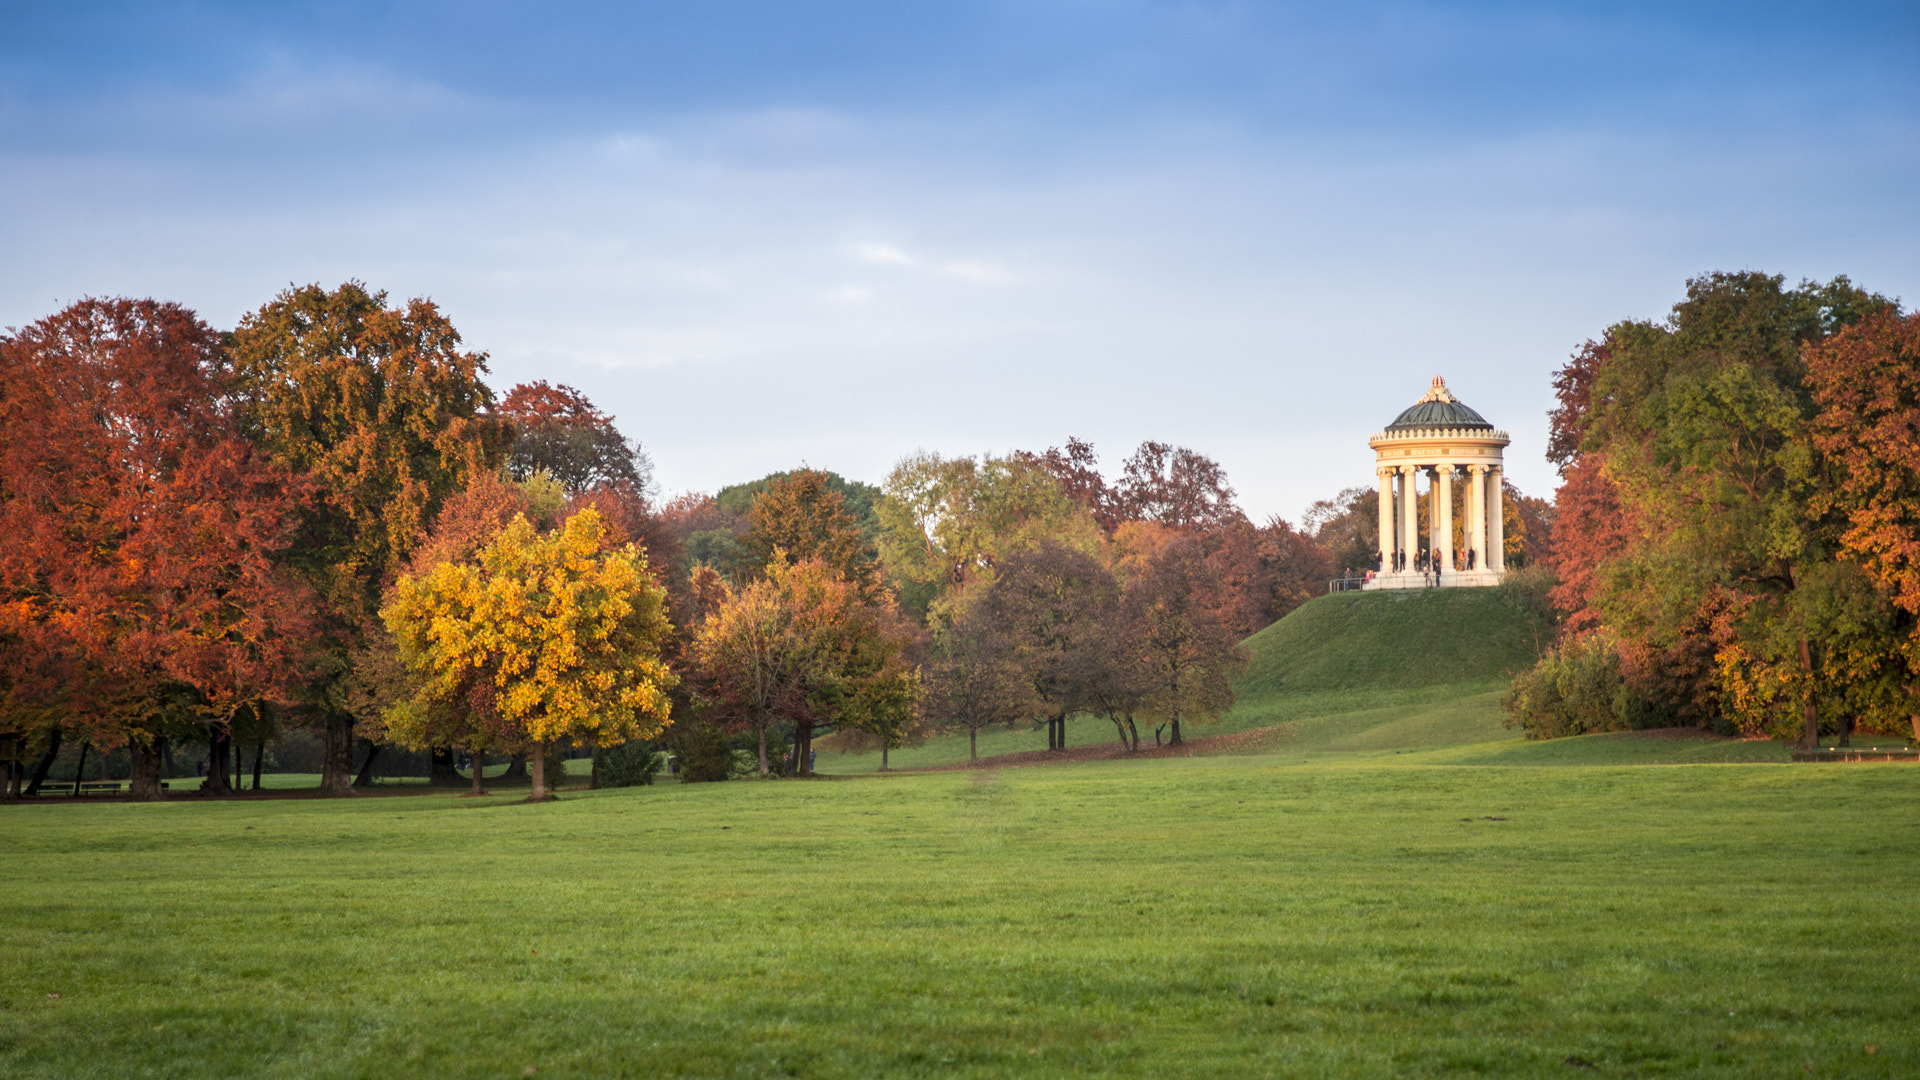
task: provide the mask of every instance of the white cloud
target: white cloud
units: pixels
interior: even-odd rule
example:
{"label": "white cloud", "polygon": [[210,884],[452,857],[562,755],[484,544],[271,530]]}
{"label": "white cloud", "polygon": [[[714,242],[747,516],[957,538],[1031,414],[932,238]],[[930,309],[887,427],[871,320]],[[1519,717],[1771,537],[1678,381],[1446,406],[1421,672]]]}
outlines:
{"label": "white cloud", "polygon": [[916,264],[914,259],[896,247],[881,243],[863,243],[855,246],[854,253],[860,260],[876,263],[906,266],[911,266]]}

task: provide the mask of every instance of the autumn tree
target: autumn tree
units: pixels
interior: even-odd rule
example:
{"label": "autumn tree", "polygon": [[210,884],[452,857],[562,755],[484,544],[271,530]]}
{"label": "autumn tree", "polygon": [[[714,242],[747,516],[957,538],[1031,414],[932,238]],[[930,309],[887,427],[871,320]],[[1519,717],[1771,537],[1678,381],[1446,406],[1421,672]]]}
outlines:
{"label": "autumn tree", "polygon": [[1031,550],[1016,551],[1001,562],[997,576],[978,602],[1007,638],[1026,674],[1031,693],[1047,720],[1049,751],[1066,749],[1066,719],[1088,708],[1088,676],[1096,667],[1101,644],[1100,617],[1112,607],[1118,586],[1111,572],[1090,554],[1047,540]]}
{"label": "autumn tree", "polygon": [[889,475],[876,510],[880,523],[879,550],[883,564],[901,591],[903,605],[918,615],[976,583],[991,584],[998,564],[1047,542],[1089,554],[1100,550],[1101,530],[1087,509],[1071,499],[1045,470],[1014,458],[946,458],[922,451],[902,460]]}
{"label": "autumn tree", "polygon": [[[277,564],[295,538],[300,483],[255,454],[235,424],[230,374],[219,336],[183,307],[146,300],[86,300],[0,340],[0,536],[0,637],[16,643],[6,674],[14,713],[39,682],[40,698],[98,747],[130,746],[134,798],[158,798],[162,740],[196,726],[223,740],[236,708],[256,698],[281,696],[287,676],[302,664],[308,602],[301,586]],[[209,783],[224,791],[224,774]]]}
{"label": "autumn tree", "polygon": [[1120,598],[1118,624],[1127,626],[1126,637],[1131,644],[1130,662],[1138,665],[1142,689],[1139,711],[1170,724],[1172,745],[1183,743],[1183,723],[1215,720],[1234,704],[1233,680],[1246,669],[1247,655],[1219,613],[1220,582],[1197,537],[1183,536],[1168,545],[1139,573],[1132,576]]}
{"label": "autumn tree", "polygon": [[1756,699],[1734,693],[1734,679],[1775,688],[1764,707],[1791,704],[1799,715],[1802,742],[1817,739],[1819,700],[1836,689],[1838,670],[1820,671],[1822,613],[1849,609],[1853,588],[1823,569],[1837,553],[1833,526],[1815,507],[1825,479],[1811,433],[1815,409],[1802,351],[1890,303],[1840,279],[1786,289],[1779,277],[1745,272],[1697,277],[1665,322],[1621,322],[1581,349],[1557,377],[1551,453],[1567,478],[1550,551],[1563,579],[1559,602],[1585,605],[1567,623],[1577,633],[1596,626],[1613,633],[1626,685],[1680,722],[1726,725],[1729,707],[1750,713]]}
{"label": "autumn tree", "polygon": [[1831,483],[1815,497],[1815,511],[1836,515],[1840,557],[1859,566],[1899,613],[1881,619],[1882,652],[1901,667],[1896,705],[1906,714],[1917,742],[1920,737],[1920,640],[1920,502],[1920,378],[1920,315],[1882,309],[1806,352],[1809,380],[1817,410],[1813,425],[1813,443],[1829,464]]}
{"label": "autumn tree", "polygon": [[578,389],[541,380],[513,387],[499,404],[498,416],[512,427],[513,441],[506,457],[506,467],[515,480],[524,480],[542,469],[556,478],[570,492],[584,492],[602,486],[627,487],[645,497],[653,488],[652,465],[642,446],[621,434],[611,417],[600,411]]}
{"label": "autumn tree", "polygon": [[874,554],[842,495],[831,487],[828,473],[803,468],[771,480],[755,497],[748,511],[749,530],[742,543],[752,567],[765,567],[777,549],[786,552],[788,559],[797,563],[816,558],[842,577],[869,591],[875,586]]}
{"label": "autumn tree", "polygon": [[1006,632],[995,623],[983,605],[976,605],[941,620],[934,625],[932,654],[925,671],[925,695],[920,705],[931,726],[969,734],[970,763],[978,764],[977,739],[979,732],[995,726],[1010,727],[1033,715],[1040,705],[1033,697],[1031,682]]}
{"label": "autumn tree", "polygon": [[1086,508],[1105,532],[1112,533],[1126,518],[1116,491],[1108,485],[1098,467],[1098,458],[1092,443],[1070,436],[1065,448],[1053,447],[1042,453],[1016,451],[1013,458],[1023,464],[1036,467],[1052,476],[1066,496]]}
{"label": "autumn tree", "polygon": [[918,698],[918,676],[904,655],[913,635],[885,597],[873,597],[818,558],[793,563],[777,548],[762,577],[726,592],[714,614],[702,625],[690,651],[705,708],[725,725],[757,732],[760,775],[770,775],[766,733],[780,723],[793,725],[796,772],[806,775],[812,734],[819,725],[841,725],[861,729],[894,746],[913,715]]}
{"label": "autumn tree", "polygon": [[319,593],[325,661],[306,685],[303,698],[325,735],[322,793],[349,794],[354,721],[343,691],[353,652],[377,624],[382,594],[423,538],[442,502],[476,473],[497,468],[506,449],[504,430],[489,416],[493,396],[479,378],[486,371],[484,354],[462,351],[460,334],[430,301],[419,299],[388,309],[386,294],[351,281],[329,292],[316,285],[292,288],[243,319],[231,338],[243,428],[276,466],[302,476],[318,490],[305,515],[302,537],[288,559]]}
{"label": "autumn tree", "polygon": [[1113,496],[1122,518],[1154,521],[1179,528],[1210,532],[1244,516],[1234,502],[1235,494],[1220,464],[1190,449],[1147,440],[1124,463],[1122,475]]}
{"label": "autumn tree", "polygon": [[382,615],[420,684],[416,696],[388,713],[388,732],[407,746],[422,747],[450,736],[434,724],[451,702],[532,747],[532,801],[547,799],[546,748],[557,739],[573,738],[604,746],[657,735],[670,723],[667,691],[678,679],[660,659],[661,644],[670,633],[663,590],[649,574],[645,554],[631,545],[608,548],[605,523],[590,508],[572,516],[558,531],[542,536],[520,515],[478,553],[476,562],[440,562],[424,575],[401,577]]}

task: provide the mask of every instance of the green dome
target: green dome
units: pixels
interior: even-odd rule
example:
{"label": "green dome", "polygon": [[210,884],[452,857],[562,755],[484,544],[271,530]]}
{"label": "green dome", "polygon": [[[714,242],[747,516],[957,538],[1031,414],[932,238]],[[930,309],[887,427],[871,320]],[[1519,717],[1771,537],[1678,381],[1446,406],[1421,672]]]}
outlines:
{"label": "green dome", "polygon": [[1427,395],[1418,402],[1401,413],[1385,430],[1392,431],[1435,428],[1493,430],[1493,425],[1474,410],[1453,398],[1440,377],[1436,376]]}

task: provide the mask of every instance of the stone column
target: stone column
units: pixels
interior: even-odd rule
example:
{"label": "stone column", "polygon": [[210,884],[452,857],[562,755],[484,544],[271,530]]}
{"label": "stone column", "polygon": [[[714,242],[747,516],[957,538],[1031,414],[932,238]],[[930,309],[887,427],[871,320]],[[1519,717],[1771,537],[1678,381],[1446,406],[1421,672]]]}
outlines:
{"label": "stone column", "polygon": [[1376,470],[1379,489],[1378,524],[1378,534],[1380,557],[1379,569],[1384,572],[1391,569],[1391,557],[1395,547],[1393,516],[1394,494],[1393,469],[1379,466]]}
{"label": "stone column", "polygon": [[1403,515],[1402,530],[1403,541],[1402,550],[1406,560],[1405,570],[1411,572],[1418,545],[1418,513],[1416,481],[1417,467],[1411,464],[1400,467],[1402,490],[1402,511]]}
{"label": "stone column", "polygon": [[1494,465],[1489,468],[1488,485],[1490,489],[1486,512],[1489,516],[1488,540],[1489,568],[1496,571],[1504,571],[1504,488],[1502,466]]}
{"label": "stone column", "polygon": [[1468,545],[1475,553],[1474,570],[1484,570],[1487,565],[1486,520],[1486,465],[1475,464],[1470,467],[1471,482],[1469,504]]}
{"label": "stone column", "polygon": [[1452,484],[1453,466],[1444,464],[1440,467],[1436,488],[1438,510],[1436,529],[1437,541],[1434,546],[1440,572],[1444,575],[1453,572],[1453,499]]}

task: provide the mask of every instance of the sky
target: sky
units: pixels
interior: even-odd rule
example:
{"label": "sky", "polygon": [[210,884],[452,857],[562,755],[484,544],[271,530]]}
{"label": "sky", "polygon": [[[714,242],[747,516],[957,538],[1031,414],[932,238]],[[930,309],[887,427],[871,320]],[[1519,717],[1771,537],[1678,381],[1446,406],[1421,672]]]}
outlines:
{"label": "sky", "polygon": [[1702,272],[1759,269],[1796,281],[1844,275],[1875,291],[1920,304],[1920,7],[1910,3],[1303,4],[1058,1],[927,4],[722,0],[687,3],[11,3],[0,5],[0,326],[23,326],[87,295],[177,300],[224,328],[294,284],[363,281],[399,299],[431,297],[488,361],[497,390],[537,378],[577,386],[646,446],[665,492],[708,490],[804,464],[878,484],[906,453],[978,454],[1093,441],[1110,475],[1143,439],[1188,446],[1223,463],[1250,516],[1297,518],[1310,502],[1374,480],[1367,441],[1441,373],[1459,398],[1511,433],[1508,476],[1528,494],[1549,495],[1557,479],[1543,456],[1551,374],[1581,343],[1623,318],[1660,319]]}

